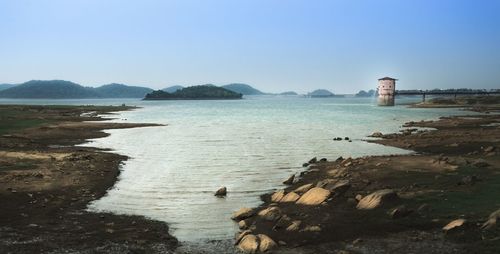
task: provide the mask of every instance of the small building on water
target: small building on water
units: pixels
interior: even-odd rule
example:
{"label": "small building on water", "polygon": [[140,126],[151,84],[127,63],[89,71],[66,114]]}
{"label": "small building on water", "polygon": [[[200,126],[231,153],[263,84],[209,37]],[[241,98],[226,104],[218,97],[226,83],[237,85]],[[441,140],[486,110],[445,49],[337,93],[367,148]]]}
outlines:
{"label": "small building on water", "polygon": [[378,105],[381,106],[394,106],[395,98],[395,88],[397,79],[396,79],[389,77],[385,77],[378,79]]}

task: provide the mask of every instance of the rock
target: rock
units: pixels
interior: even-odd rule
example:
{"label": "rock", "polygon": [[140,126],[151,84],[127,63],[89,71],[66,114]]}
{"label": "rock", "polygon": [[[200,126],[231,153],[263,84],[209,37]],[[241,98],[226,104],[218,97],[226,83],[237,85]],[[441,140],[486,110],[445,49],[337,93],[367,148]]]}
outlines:
{"label": "rock", "polygon": [[310,159],[308,163],[310,164],[314,164],[317,163],[317,158],[315,157],[311,159]]}
{"label": "rock", "polygon": [[350,182],[347,180],[340,180],[342,181],[338,181],[331,189],[330,187],[330,191],[334,193],[335,196],[342,196],[351,186]]}
{"label": "rock", "polygon": [[289,185],[293,184],[293,182],[295,178],[295,174],[291,175],[288,179],[283,182],[283,184]]}
{"label": "rock", "polygon": [[345,159],[341,156],[339,157],[334,161],[339,162],[340,162],[344,160]]}
{"label": "rock", "polygon": [[238,233],[235,239],[235,245],[236,245],[241,241],[243,237],[247,235],[252,233],[252,231],[250,230],[245,230],[240,233]]}
{"label": "rock", "polygon": [[447,233],[452,231],[450,230],[456,230],[464,227],[467,221],[464,219],[457,219],[452,221],[445,226],[444,225],[443,230]]}
{"label": "rock", "polygon": [[227,194],[227,188],[225,187],[223,187],[219,189],[215,192],[215,196],[220,197],[226,196]]}
{"label": "rock", "polygon": [[291,218],[286,215],[284,215],[277,221],[278,222],[274,225],[273,230],[275,230],[288,227],[289,226],[291,222]]}
{"label": "rock", "polygon": [[488,153],[494,151],[495,149],[495,147],[491,146],[489,146],[483,149],[484,151],[484,152]]}
{"label": "rock", "polygon": [[372,133],[371,137],[377,137],[378,138],[383,137],[383,134],[380,132],[376,132]]}
{"label": "rock", "polygon": [[281,201],[280,200],[285,196],[285,191],[283,190],[279,190],[272,194],[271,199],[271,201],[276,203]]}
{"label": "rock", "polygon": [[425,204],[420,205],[417,210],[418,213],[425,213],[429,211],[430,211],[430,205],[429,205],[425,203]]}
{"label": "rock", "polygon": [[467,176],[463,177],[459,183],[457,184],[462,185],[474,185],[479,179],[478,180],[477,176],[473,175],[471,176]]}
{"label": "rock", "polygon": [[367,210],[377,208],[391,202],[398,200],[399,198],[397,194],[394,190],[388,189],[384,189],[382,190],[376,191],[366,196],[360,200],[357,206],[357,209],[363,210]]}
{"label": "rock", "polygon": [[310,165],[309,163],[304,163],[303,162],[302,167],[306,167]]}
{"label": "rock", "polygon": [[238,211],[234,212],[231,218],[231,219],[239,221],[253,216],[254,214],[255,216],[255,210],[250,208],[240,208]]}
{"label": "rock", "polygon": [[321,232],[321,227],[316,225],[312,225],[314,226],[307,226],[302,230],[300,231],[307,232]]}
{"label": "rock", "polygon": [[300,198],[296,203],[298,204],[305,205],[318,205],[325,201],[330,195],[331,193],[330,191],[319,187],[316,187],[311,189],[304,194]]}
{"label": "rock", "polygon": [[294,192],[290,192],[286,194],[280,201],[281,202],[296,202],[300,197],[301,196]]}
{"label": "rock", "polygon": [[487,163],[484,159],[478,159],[473,162],[473,166],[478,167],[487,167],[491,164]]}
{"label": "rock", "polygon": [[409,209],[404,205],[400,205],[402,206],[399,206],[390,210],[389,213],[390,217],[393,219],[397,219],[402,218],[407,216],[413,212],[414,211]]}
{"label": "rock", "polygon": [[262,234],[258,234],[257,236],[259,240],[259,251],[263,253],[271,250],[277,247],[277,246],[276,242],[266,235]]}
{"label": "rock", "polygon": [[258,212],[258,216],[261,217],[266,220],[271,221],[277,221],[281,216],[281,210],[277,207],[268,207]]}
{"label": "rock", "polygon": [[483,230],[487,230],[492,229],[497,226],[497,221],[500,217],[500,209],[490,214],[490,215],[488,219],[481,227]]}
{"label": "rock", "polygon": [[349,137],[345,137],[344,140],[350,140],[350,138]]}
{"label": "rock", "polygon": [[358,202],[364,197],[360,194],[357,194],[355,197],[355,198]]}
{"label": "rock", "polygon": [[322,158],[318,161],[321,162],[327,162],[327,158]]}
{"label": "rock", "polygon": [[296,220],[292,222],[286,229],[286,231],[298,231],[300,228],[300,226],[302,222],[300,220]]}
{"label": "rock", "polygon": [[258,237],[252,234],[246,234],[241,240],[238,245],[238,248],[245,253],[247,253],[251,254],[256,253],[259,247]]}
{"label": "rock", "polygon": [[352,244],[355,245],[359,244],[359,243],[363,242],[363,239],[362,238],[358,238],[354,240],[353,240]]}
{"label": "rock", "polygon": [[246,220],[242,220],[238,222],[238,225],[239,229],[243,229],[243,230],[248,228],[248,224]]}
{"label": "rock", "polygon": [[300,194],[304,193],[311,189],[313,186],[313,184],[306,184],[304,185],[303,185],[295,189],[294,192]]}

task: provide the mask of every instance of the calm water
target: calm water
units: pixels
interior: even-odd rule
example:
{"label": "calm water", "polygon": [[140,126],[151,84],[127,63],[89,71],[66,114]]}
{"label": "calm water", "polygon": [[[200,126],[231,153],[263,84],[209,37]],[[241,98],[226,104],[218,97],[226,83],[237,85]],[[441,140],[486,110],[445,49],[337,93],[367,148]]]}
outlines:
{"label": "calm water", "polygon": [[[106,196],[90,204],[89,210],[142,215],[169,223],[173,234],[181,241],[216,240],[232,238],[237,228],[229,218],[232,212],[241,207],[252,207],[260,204],[259,195],[284,186],[280,183],[291,174],[300,172],[302,163],[315,156],[333,159],[339,157],[409,153],[409,151],[363,142],[363,138],[375,131],[380,131],[384,133],[397,131],[404,122],[412,120],[433,119],[439,116],[461,113],[457,110],[443,109],[410,109],[403,106],[387,107],[376,107],[372,99],[339,98],[315,99],[292,97],[252,97],[242,100],[220,101],[159,101],[149,102],[134,100],[56,100],[14,100],[19,103],[58,104],[121,104],[138,105],[144,107],[138,110],[120,113],[114,121],[161,123],[169,126],[113,130],[109,130],[109,137],[89,141],[85,145],[112,149],[118,153],[132,157],[123,166],[119,180]],[[212,193],[222,186],[226,186],[229,192],[227,198],[215,198]],[[351,137],[353,142],[335,142],[332,137]],[[3,99],[0,103],[14,103]]]}

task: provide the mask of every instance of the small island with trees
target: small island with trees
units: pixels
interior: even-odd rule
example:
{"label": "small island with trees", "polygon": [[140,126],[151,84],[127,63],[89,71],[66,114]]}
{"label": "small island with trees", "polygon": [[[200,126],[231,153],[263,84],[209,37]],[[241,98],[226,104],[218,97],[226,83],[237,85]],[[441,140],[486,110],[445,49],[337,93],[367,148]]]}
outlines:
{"label": "small island with trees", "polygon": [[150,93],[146,94],[144,100],[209,100],[232,99],[242,99],[242,93],[237,93],[224,88],[211,85],[201,85],[199,86],[194,86],[183,88],[172,93],[161,90],[154,91]]}

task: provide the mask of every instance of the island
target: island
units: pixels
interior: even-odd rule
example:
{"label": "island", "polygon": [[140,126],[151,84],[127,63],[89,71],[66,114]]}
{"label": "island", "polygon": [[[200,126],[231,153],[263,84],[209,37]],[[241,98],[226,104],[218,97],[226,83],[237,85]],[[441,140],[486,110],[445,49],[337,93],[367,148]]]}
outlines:
{"label": "island", "polygon": [[237,93],[224,88],[211,85],[201,85],[199,86],[193,86],[184,88],[171,93],[161,90],[154,91],[150,93],[146,94],[144,100],[191,100],[222,99],[241,99],[243,95],[241,93]]}

